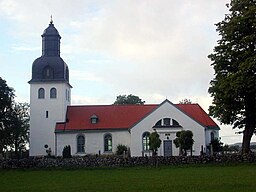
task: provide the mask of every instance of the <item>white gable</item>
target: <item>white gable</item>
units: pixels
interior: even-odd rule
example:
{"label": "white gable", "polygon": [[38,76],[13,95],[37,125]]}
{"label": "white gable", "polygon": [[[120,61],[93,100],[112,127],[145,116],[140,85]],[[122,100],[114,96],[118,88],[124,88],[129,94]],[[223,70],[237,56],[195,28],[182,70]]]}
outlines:
{"label": "white gable", "polygon": [[[195,141],[193,148],[195,156],[200,154],[201,146],[205,147],[205,127],[187,115],[170,102],[166,100],[156,109],[150,114],[134,126],[131,130],[131,150],[132,156],[138,156],[142,155],[142,136],[144,132],[153,132],[154,130],[158,132],[162,141],[161,147],[158,152],[158,155],[164,155],[164,141],[169,140],[173,141],[176,137],[176,132],[182,130],[191,130],[195,136],[193,138]],[[180,126],[175,126],[163,127],[153,128],[156,123],[160,120],[166,118],[168,118],[176,120]],[[172,155],[178,155],[179,151],[172,143]]]}

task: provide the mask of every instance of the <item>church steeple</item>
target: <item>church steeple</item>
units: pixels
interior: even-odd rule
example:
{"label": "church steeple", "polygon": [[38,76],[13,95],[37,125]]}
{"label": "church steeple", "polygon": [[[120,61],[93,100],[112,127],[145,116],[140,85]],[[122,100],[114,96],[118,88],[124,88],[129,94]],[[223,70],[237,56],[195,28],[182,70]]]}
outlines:
{"label": "church steeple", "polygon": [[51,17],[49,25],[44,31],[42,35],[42,55],[33,62],[32,67],[32,77],[29,82],[30,86],[30,151],[30,156],[42,156],[46,155],[46,147],[48,151],[51,147],[52,155],[57,154],[56,147],[57,141],[54,133],[56,122],[64,122],[66,118],[66,111],[67,107],[71,102],[71,89],[72,87],[69,83],[69,71],[68,66],[60,56],[60,36],[59,31],[55,28]]}
{"label": "church steeple", "polygon": [[40,82],[64,82],[69,84],[69,70],[67,65],[64,61],[60,56],[60,41],[61,37],[58,31],[54,26],[52,18],[52,16],[49,25],[44,31],[42,35],[42,56],[38,58],[33,62],[32,69],[32,78],[29,82],[29,83]]}
{"label": "church steeple", "polygon": [[45,29],[42,35],[42,56],[60,56],[60,42],[61,36],[60,36],[58,31],[54,26],[52,18],[52,15],[51,18],[48,28]]}

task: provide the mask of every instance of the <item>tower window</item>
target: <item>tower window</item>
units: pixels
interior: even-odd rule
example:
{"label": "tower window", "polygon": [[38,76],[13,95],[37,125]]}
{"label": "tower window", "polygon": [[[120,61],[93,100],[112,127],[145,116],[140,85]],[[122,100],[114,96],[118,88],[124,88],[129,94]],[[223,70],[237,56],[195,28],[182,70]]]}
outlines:
{"label": "tower window", "polygon": [[50,76],[50,72],[49,67],[46,71],[46,76],[49,77]]}
{"label": "tower window", "polygon": [[47,110],[46,112],[46,118],[50,117],[49,116],[49,112]]}
{"label": "tower window", "polygon": [[50,66],[46,66],[43,71],[43,78],[46,79],[52,79],[53,77],[53,73],[54,75],[53,70]]}
{"label": "tower window", "polygon": [[40,99],[44,99],[45,97],[45,90],[42,88],[41,87],[38,91],[38,98]]}
{"label": "tower window", "polygon": [[65,77],[66,75],[66,80],[69,81],[69,70],[67,66],[66,67],[66,72]]}
{"label": "tower window", "polygon": [[57,98],[57,92],[56,88],[51,88],[50,91],[50,98]]}

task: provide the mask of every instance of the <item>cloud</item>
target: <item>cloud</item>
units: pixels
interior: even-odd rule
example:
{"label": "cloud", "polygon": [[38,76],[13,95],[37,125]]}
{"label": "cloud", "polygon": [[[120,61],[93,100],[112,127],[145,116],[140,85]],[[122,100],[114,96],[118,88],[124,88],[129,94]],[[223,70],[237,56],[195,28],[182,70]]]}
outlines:
{"label": "cloud", "polygon": [[118,89],[121,91],[130,90],[136,92],[144,92],[151,93],[156,91],[160,94],[164,95],[197,94],[197,93],[206,95],[210,80],[213,73],[207,56],[213,48],[214,41],[216,41],[216,35],[211,36],[216,28],[211,21],[217,22],[216,13],[216,7],[224,4],[224,2],[207,2],[199,1],[181,4],[174,1],[142,1],[138,2],[128,1],[124,1],[121,3],[106,3],[103,7],[99,8],[97,14],[91,15],[91,19],[77,22],[76,26],[81,31],[72,38],[75,49],[87,54],[96,53],[114,62],[98,69],[98,75],[107,83],[113,85],[113,89]]}
{"label": "cloud", "polygon": [[36,51],[40,50],[39,47],[33,47],[26,45],[13,45],[12,48],[13,50],[18,51]]}
{"label": "cloud", "polygon": [[84,104],[89,105],[96,105],[94,104],[101,105],[108,105],[114,103],[114,98],[111,98],[111,96],[102,95],[98,97],[91,97],[87,96],[75,95],[73,93],[72,98],[72,104],[75,105],[79,105],[83,104],[84,106]]}
{"label": "cloud", "polygon": [[103,80],[99,77],[98,77],[94,74],[86,71],[76,70],[72,70],[69,72],[73,75],[72,76],[73,81],[94,81],[99,82]]}

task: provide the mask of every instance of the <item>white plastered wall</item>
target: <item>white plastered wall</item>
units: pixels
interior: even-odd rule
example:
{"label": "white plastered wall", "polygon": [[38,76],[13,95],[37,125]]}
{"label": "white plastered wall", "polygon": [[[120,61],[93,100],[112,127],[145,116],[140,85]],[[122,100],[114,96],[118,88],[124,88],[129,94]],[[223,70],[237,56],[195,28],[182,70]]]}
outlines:
{"label": "white plastered wall", "polygon": [[[57,155],[62,157],[62,153],[64,146],[69,145],[71,146],[71,154],[74,156],[78,155],[93,154],[98,154],[100,150],[101,155],[102,154],[109,154],[109,152],[105,153],[104,150],[104,137],[107,133],[112,135],[112,147],[113,151],[112,152],[114,153],[118,144],[127,145],[125,146],[130,147],[130,134],[127,130],[123,130],[118,130],[110,131],[106,130],[98,131],[74,132],[56,133],[57,145]],[[77,153],[77,136],[82,134],[85,138],[85,153]]]}

